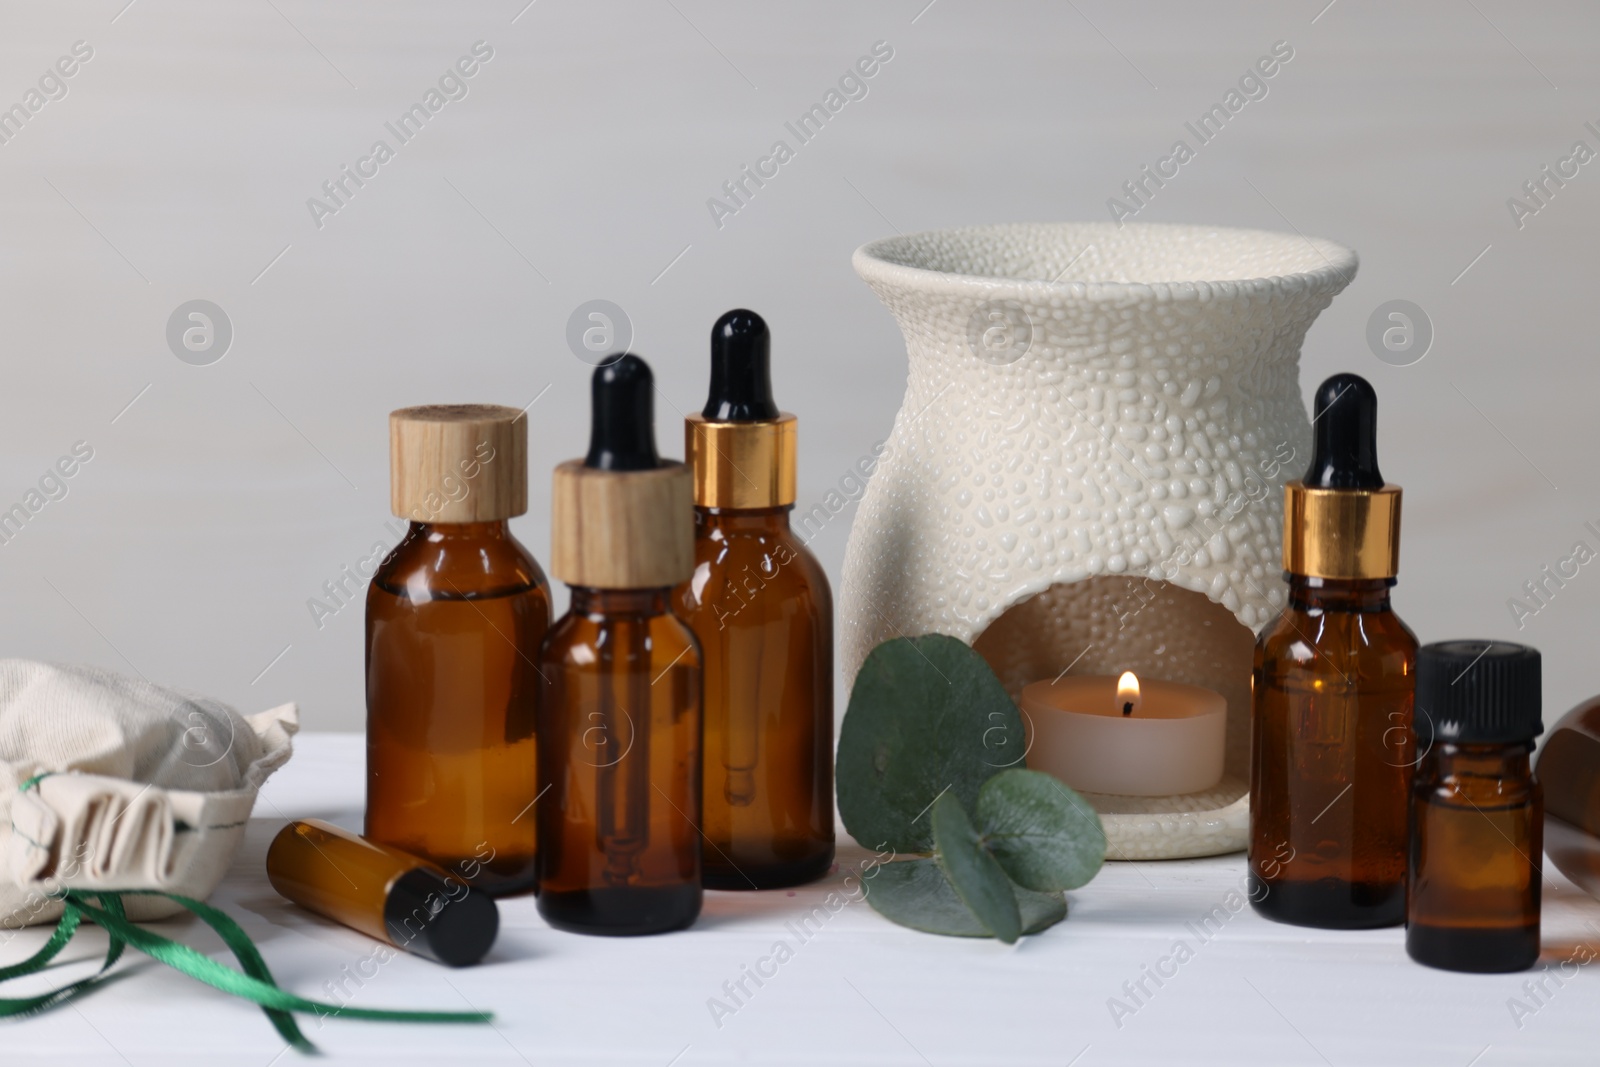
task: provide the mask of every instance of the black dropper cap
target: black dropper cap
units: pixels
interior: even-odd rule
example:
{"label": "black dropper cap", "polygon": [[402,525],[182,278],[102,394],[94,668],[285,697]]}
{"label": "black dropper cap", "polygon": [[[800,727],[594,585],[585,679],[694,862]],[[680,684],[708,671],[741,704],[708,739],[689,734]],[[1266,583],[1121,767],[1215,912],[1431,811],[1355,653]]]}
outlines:
{"label": "black dropper cap", "polygon": [[655,469],[660,466],[654,435],[653,397],[653,375],[646,361],[633,354],[623,354],[596,368],[592,378],[592,413],[590,446],[584,462],[586,467],[612,471],[631,471]]}
{"label": "black dropper cap", "polygon": [[498,931],[498,909],[493,900],[460,880],[420,865],[397,877],[388,889],[384,906],[384,921],[392,942],[399,947],[453,967],[477,964],[490,950]]}
{"label": "black dropper cap", "polygon": [[1328,378],[1319,386],[1314,399],[1314,441],[1311,462],[1302,483],[1311,488],[1352,489],[1381,489],[1385,483],[1378,466],[1376,445],[1377,425],[1377,397],[1374,389],[1363,377],[1349,373],[1341,373]]}
{"label": "black dropper cap", "polygon": [[714,325],[711,337],[711,357],[712,371],[709,396],[701,415],[707,420],[741,422],[775,420],[781,415],[772,395],[770,372],[770,333],[764,320],[756,313],[743,309],[734,309],[721,316]]}
{"label": "black dropper cap", "polygon": [[1419,746],[1433,739],[1455,743],[1517,743],[1531,741],[1543,731],[1541,715],[1541,655],[1536,649],[1514,643],[1479,640],[1458,640],[1428,644],[1418,651],[1415,720]]}

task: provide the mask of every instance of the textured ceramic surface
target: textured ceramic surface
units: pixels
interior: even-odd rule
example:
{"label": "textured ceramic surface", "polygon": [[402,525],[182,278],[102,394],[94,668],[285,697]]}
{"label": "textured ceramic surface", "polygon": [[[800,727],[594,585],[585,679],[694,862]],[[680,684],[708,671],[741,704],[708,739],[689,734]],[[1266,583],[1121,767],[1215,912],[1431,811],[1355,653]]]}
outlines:
{"label": "textured ceramic surface", "polygon": [[1014,695],[1028,682],[1061,674],[1133,671],[1218,689],[1229,701],[1228,775],[1216,794],[1157,803],[1098,797],[1115,854],[1131,858],[1209,854],[1244,847],[1251,635],[1285,604],[1280,557],[1283,481],[1301,474],[1308,458],[1309,423],[1300,394],[1298,356],[1307,328],[1356,272],[1355,253],[1330,242],[1291,235],[1207,227],[1088,223],[1010,225],[905,235],[872,242],[855,252],[854,267],[899,321],[909,356],[908,386],[885,451],[861,503],[847,548],[840,602],[842,664],[850,680],[871,648],[894,635],[943,632],[975,644]]}

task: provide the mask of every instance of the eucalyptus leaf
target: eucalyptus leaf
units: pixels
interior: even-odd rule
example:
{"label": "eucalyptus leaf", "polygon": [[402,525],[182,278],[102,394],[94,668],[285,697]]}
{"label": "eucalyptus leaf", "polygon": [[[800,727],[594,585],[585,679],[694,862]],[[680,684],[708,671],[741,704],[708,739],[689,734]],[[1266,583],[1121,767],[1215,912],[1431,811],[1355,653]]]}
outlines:
{"label": "eucalyptus leaf", "polygon": [[846,828],[859,843],[874,849],[890,848],[901,854],[930,852],[934,846],[929,807],[946,792],[959,801],[965,811],[974,811],[980,786],[997,770],[1015,764],[1024,750],[1023,727],[1017,709],[984,659],[960,640],[943,634],[930,635],[886,641],[871,652],[855,680],[839,737],[836,780],[839,812]]}
{"label": "eucalyptus leaf", "polygon": [[[894,862],[879,867],[868,883],[867,900],[876,911],[897,924],[926,932],[948,936],[985,937],[993,936],[962,901],[934,859],[914,859]],[[1034,934],[1066,918],[1068,905],[1060,894],[1043,894],[1013,886],[1021,920],[1023,934]]]}
{"label": "eucalyptus leaf", "polygon": [[977,823],[983,844],[1013,881],[1030,890],[1055,893],[1085,885],[1102,867],[1107,846],[1103,826],[1092,806],[1080,795],[1047,773],[1012,768],[995,775],[982,786],[977,801]]}
{"label": "eucalyptus leaf", "polygon": [[959,800],[947,793],[935,803],[931,812],[937,861],[956,893],[989,932],[1005,943],[1014,943],[1021,934],[1021,918],[1010,880],[993,855],[985,848]]}

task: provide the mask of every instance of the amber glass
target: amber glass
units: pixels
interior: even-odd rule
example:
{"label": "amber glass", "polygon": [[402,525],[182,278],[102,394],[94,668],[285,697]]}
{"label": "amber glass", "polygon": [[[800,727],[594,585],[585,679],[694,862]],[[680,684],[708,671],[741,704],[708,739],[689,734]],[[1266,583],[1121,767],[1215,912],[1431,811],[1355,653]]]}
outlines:
{"label": "amber glass", "polygon": [[801,884],[826,874],[834,855],[832,764],[832,606],[830,588],[820,565],[790,529],[790,506],[743,510],[696,508],[696,569],[693,579],[675,590],[675,607],[698,636],[705,660],[704,877],[708,889],[767,889]]}
{"label": "amber glass", "polygon": [[419,865],[417,860],[384,846],[373,844],[318,819],[292,821],[274,840],[269,849],[266,866],[270,883],[280,894],[301,905],[379,940],[391,940],[384,918],[388,890],[397,878]]}
{"label": "amber glass", "polygon": [[1327,928],[1358,928],[1397,925],[1405,921],[1405,885],[1410,795],[1416,752],[1412,716],[1417,639],[1390,609],[1389,580],[1326,580],[1291,575],[1289,607],[1258,638],[1254,665],[1250,809],[1250,874],[1252,903],[1261,914],[1276,921]]}
{"label": "amber glass", "polygon": [[661,932],[691,925],[701,908],[701,653],[691,629],[669,609],[670,590],[599,590],[573,587],[569,612],[554,624],[540,654],[541,667],[550,684],[539,710],[539,778],[544,792],[536,809],[539,826],[539,910],[551,926],[582,933],[624,935]]}
{"label": "amber glass", "polygon": [[1411,958],[1428,965],[1458,971],[1489,972],[1519,971],[1532,966],[1540,954],[1540,891],[1543,811],[1541,790],[1530,769],[1531,744],[1452,744],[1440,742],[1424,755],[1418,770],[1413,797],[1406,946]]}
{"label": "amber glass", "polygon": [[495,896],[533,889],[536,821],[530,809],[536,795],[535,717],[541,679],[535,661],[550,621],[550,594],[543,571],[502,522],[415,524],[374,575],[367,597],[367,792],[365,836],[429,860]]}
{"label": "amber glass", "polygon": [[1559,870],[1592,896],[1600,898],[1600,696],[1579,704],[1560,719],[1539,748],[1537,772],[1544,793],[1545,821],[1545,846],[1552,861]]}

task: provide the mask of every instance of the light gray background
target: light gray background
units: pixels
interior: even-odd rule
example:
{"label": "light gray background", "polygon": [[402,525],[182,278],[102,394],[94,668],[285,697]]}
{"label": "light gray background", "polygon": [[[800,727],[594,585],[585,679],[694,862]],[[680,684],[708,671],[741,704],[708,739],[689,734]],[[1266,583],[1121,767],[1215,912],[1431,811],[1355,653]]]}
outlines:
{"label": "light gray background", "polygon": [[[1358,370],[1380,390],[1383,471],[1407,489],[1400,611],[1424,639],[1482,635],[1526,640],[1545,651],[1547,721],[1600,686],[1594,643],[1600,562],[1584,567],[1519,633],[1506,601],[1581,538],[1600,549],[1594,453],[1594,270],[1600,163],[1586,167],[1519,231],[1505,201],[1581,138],[1600,150],[1593,4],[1358,2],[1178,4],[926,2],[760,5],[681,0],[325,4],[296,0],[99,0],[0,6],[0,105],[16,101],[78,39],[95,55],[0,153],[0,508],[17,501],[79,439],[95,456],[0,554],[0,650],[9,655],[96,663],[215,694],[248,710],[298,699],[308,729],[358,729],[363,720],[361,607],[352,604],[317,629],[306,600],[388,534],[386,412],[417,402],[490,401],[530,407],[531,512],[513,526],[538,557],[548,557],[548,467],[585,447],[588,367],[566,349],[565,323],[577,304],[600,297],[625,307],[668,401],[657,410],[663,452],[681,456],[680,413],[704,402],[708,327],[724,309],[749,305],[773,325],[779,402],[802,417],[801,504],[816,502],[886,432],[903,393],[905,353],[895,325],[848,266],[853,248],[884,233],[997,221],[1106,219],[1109,198],[1281,39],[1295,58],[1137,217],[1301,231],[1346,243],[1362,255],[1359,277],[1312,329],[1302,360],[1305,392],[1334,370]],[[881,39],[895,54],[855,101],[719,231],[705,203]],[[319,231],[305,202],[370,144],[479,39],[495,51],[469,86]],[[1369,314],[1397,297],[1421,304],[1438,334],[1429,355],[1409,368],[1381,364],[1364,340]],[[197,297],[222,305],[235,327],[231,351],[210,367],[181,363],[164,341],[169,313]],[[849,523],[842,515],[813,544],[836,578]]]}

